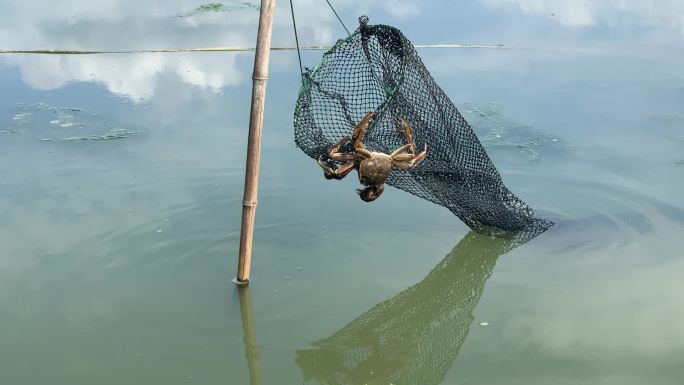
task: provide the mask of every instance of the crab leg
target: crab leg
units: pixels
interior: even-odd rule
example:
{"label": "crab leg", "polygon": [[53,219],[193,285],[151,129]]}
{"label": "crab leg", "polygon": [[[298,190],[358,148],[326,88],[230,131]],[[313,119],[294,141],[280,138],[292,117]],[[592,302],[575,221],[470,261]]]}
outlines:
{"label": "crab leg", "polygon": [[330,150],[328,156],[331,159],[338,161],[349,161],[355,159],[352,154],[344,153],[340,151],[341,147],[351,141],[351,137],[344,137],[334,145]]}
{"label": "crab leg", "polygon": [[397,154],[392,156],[392,160],[403,162],[416,160],[418,162],[425,158],[427,151],[428,146],[425,143],[424,150],[420,152],[422,153],[416,154],[411,154],[399,153]]}
{"label": "crab leg", "polygon": [[[412,148],[412,144],[407,144],[403,146],[394,151],[391,155],[390,153],[390,158],[394,159],[404,151],[409,149]],[[409,154],[412,156],[414,156],[414,154]],[[402,154],[405,155],[410,155],[408,154]]]}
{"label": "crab leg", "polygon": [[364,118],[355,128],[353,132],[352,138],[354,141],[354,151],[363,155],[370,157],[370,152],[368,152],[363,142],[364,137],[367,129],[371,120],[375,118],[377,114],[373,112],[367,114]]}
{"label": "crab leg", "polygon": [[347,176],[354,168],[355,164],[354,162],[348,162],[343,164],[338,167],[334,168],[334,164],[326,162],[319,158],[317,161],[319,165],[324,171],[324,175],[326,179],[335,179],[340,180]]}
{"label": "crab leg", "polygon": [[425,149],[417,155],[409,154],[398,154],[392,159],[392,163],[404,171],[412,168],[416,166],[422,162],[425,158],[427,154],[427,145],[425,145]]}
{"label": "crab leg", "polygon": [[401,116],[398,120],[402,127],[403,132],[406,139],[407,143],[410,147],[410,152],[414,155],[416,154],[416,150],[413,138],[412,130],[410,126],[406,120],[402,117]]}

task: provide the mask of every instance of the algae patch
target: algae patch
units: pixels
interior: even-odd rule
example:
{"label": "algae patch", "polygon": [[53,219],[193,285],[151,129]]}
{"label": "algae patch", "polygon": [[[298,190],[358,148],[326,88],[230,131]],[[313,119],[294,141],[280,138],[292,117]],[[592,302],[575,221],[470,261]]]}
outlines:
{"label": "algae patch", "polygon": [[178,17],[190,17],[209,13],[233,11],[249,9],[256,10],[260,10],[260,5],[250,2],[233,2],[229,3],[210,3],[202,5],[198,7],[191,11],[184,13],[178,15]]}
{"label": "algae patch", "polygon": [[52,106],[44,103],[36,103],[32,104],[16,104],[17,111],[6,125],[6,129],[0,131],[0,133],[13,134],[34,137],[44,142],[63,141],[95,141],[120,139],[138,135],[139,131],[117,127],[113,124],[106,121],[94,111],[81,108]]}
{"label": "algae patch", "polygon": [[76,136],[64,138],[60,140],[67,141],[89,141],[110,140],[121,139],[140,134],[136,131],[131,131],[124,129],[119,129],[115,128],[101,135],[94,135]]}
{"label": "algae patch", "polygon": [[476,133],[480,141],[485,148],[499,147],[500,148],[517,150],[522,155],[534,160],[540,158],[540,151],[550,146],[555,146],[560,139],[548,132],[540,132],[529,126],[518,124],[504,117],[500,104],[494,103],[480,105],[465,103],[462,109],[466,118]]}

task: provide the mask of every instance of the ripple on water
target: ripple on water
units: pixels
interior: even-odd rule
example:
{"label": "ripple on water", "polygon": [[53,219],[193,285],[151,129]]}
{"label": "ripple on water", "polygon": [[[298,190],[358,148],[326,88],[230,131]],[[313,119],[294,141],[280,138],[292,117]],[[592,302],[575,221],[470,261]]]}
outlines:
{"label": "ripple on water", "polygon": [[[143,269],[153,267],[171,270],[197,258],[217,258],[224,264],[226,250],[233,250],[237,248],[240,233],[239,229],[242,204],[241,188],[242,178],[235,178],[239,168],[212,168],[192,163],[172,168],[155,169],[152,175],[141,174],[117,187],[128,203],[125,207],[109,207],[108,210],[118,210],[125,217],[120,226],[111,225],[103,232],[97,233],[95,242],[89,240],[73,245],[74,254],[81,254],[84,258],[97,254],[97,268]],[[304,225],[300,219],[270,220],[262,218],[255,228],[263,232],[277,232]],[[83,255],[85,247],[92,251]],[[267,189],[261,197],[270,195]]]}
{"label": "ripple on water", "polygon": [[[227,223],[225,214],[229,212],[228,208],[218,208],[214,206],[203,206],[193,205],[166,218],[158,219],[118,232],[111,232],[101,239],[106,248],[100,253],[99,264],[105,268],[139,269],[154,268],[162,268],[175,269],[197,259],[216,258],[223,264],[227,250],[236,250],[240,238],[239,220],[235,223]],[[276,223],[257,224],[254,229],[262,234],[266,231],[273,232],[290,231],[295,228],[309,226],[299,221],[285,221]],[[239,199],[228,202],[231,207],[239,207]]]}
{"label": "ripple on water", "polygon": [[578,177],[569,177],[554,182],[554,191],[555,209],[550,213],[545,212],[541,215],[556,222],[556,226],[550,229],[543,239],[552,244],[550,252],[563,253],[574,251],[588,251],[608,249],[616,249],[627,246],[635,242],[639,242],[640,238],[659,231],[659,226],[680,226],[684,221],[684,210],[650,195],[618,183],[599,182]]}
{"label": "ripple on water", "polygon": [[[646,189],[629,187],[614,173],[623,172],[627,174],[644,172],[629,166],[635,161],[619,154],[611,154],[614,169],[600,168],[601,164],[588,165],[596,154],[585,148],[586,154],[572,150],[555,135],[512,121],[505,116],[500,105],[496,103],[483,104],[464,104],[462,111],[485,147],[492,154],[505,151],[514,151],[527,158],[539,162],[511,165],[503,169],[505,175],[515,174],[519,178],[530,181],[525,186],[545,187],[545,191],[535,191],[536,196],[550,196],[550,210],[538,210],[538,216],[556,223],[541,239],[552,243],[551,250],[559,253],[617,248],[629,245],[645,235],[658,231],[657,226],[663,222],[684,223],[684,209],[658,199],[647,193]],[[577,165],[590,171],[581,174],[567,164],[575,161],[587,163]],[[612,152],[609,148],[600,151]],[[681,122],[681,117],[677,117],[677,122]]]}

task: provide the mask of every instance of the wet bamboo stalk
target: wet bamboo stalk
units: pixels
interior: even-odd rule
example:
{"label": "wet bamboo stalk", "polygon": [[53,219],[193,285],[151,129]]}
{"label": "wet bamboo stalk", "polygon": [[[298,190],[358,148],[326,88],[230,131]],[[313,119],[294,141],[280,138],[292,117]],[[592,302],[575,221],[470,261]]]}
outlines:
{"label": "wet bamboo stalk", "polygon": [[272,29],[273,16],[276,0],[261,0],[261,6],[253,73],[253,86],[251,104],[245,177],[238,268],[237,276],[235,282],[240,286],[245,286],[249,283],[253,235],[257,198],[260,155],[261,138],[268,71]]}

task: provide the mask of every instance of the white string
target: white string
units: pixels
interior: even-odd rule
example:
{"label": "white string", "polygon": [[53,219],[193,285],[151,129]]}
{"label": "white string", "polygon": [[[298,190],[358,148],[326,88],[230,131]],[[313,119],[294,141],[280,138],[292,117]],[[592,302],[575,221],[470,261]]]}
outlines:
{"label": "white string", "polygon": [[[240,52],[255,51],[255,47],[207,47],[205,48],[175,48],[157,49],[135,50],[115,50],[111,51],[103,50],[91,50],[87,51],[75,50],[54,50],[50,49],[32,50],[0,50],[0,54],[44,54],[67,55],[117,54],[161,53],[200,52]],[[414,45],[416,49],[431,48],[435,48],[456,49],[460,48],[479,49],[507,49],[512,47],[502,44],[429,44],[427,45]],[[302,50],[330,50],[332,46],[303,46],[298,49]],[[271,47],[271,51],[295,51],[298,47]]]}

